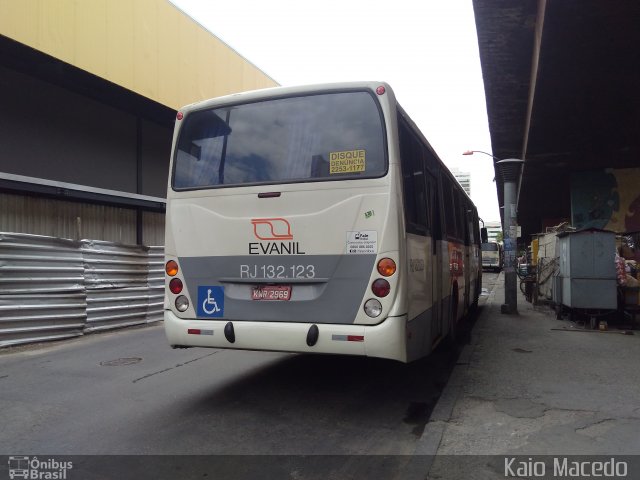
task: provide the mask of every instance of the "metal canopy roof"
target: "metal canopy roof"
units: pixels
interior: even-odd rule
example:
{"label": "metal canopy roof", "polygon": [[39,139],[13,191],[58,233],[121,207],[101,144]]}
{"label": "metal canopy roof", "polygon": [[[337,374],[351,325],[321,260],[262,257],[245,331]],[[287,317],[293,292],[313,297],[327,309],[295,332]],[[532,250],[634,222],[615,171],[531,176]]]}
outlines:
{"label": "metal canopy roof", "polygon": [[[633,0],[473,0],[484,81],[493,154],[500,159],[519,158],[526,160],[521,173],[518,203],[518,221],[522,228],[523,240],[528,243],[529,235],[543,231],[543,227],[571,218],[570,179],[572,172],[595,169],[640,167],[640,2]],[[499,204],[503,206],[503,189],[501,177],[496,174]]]}

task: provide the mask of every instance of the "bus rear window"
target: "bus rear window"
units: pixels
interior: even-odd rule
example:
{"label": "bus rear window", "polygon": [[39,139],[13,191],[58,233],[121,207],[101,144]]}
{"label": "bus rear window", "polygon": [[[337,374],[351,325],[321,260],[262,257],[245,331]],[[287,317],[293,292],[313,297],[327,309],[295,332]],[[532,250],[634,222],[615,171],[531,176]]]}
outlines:
{"label": "bus rear window", "polygon": [[481,246],[481,250],[484,251],[499,251],[499,248],[497,243],[482,243]]}
{"label": "bus rear window", "polygon": [[177,190],[207,188],[231,185],[264,184],[379,177],[386,173],[385,132],[381,113],[374,98],[370,93],[362,91],[291,97],[191,112],[183,120],[175,151],[172,186]]}

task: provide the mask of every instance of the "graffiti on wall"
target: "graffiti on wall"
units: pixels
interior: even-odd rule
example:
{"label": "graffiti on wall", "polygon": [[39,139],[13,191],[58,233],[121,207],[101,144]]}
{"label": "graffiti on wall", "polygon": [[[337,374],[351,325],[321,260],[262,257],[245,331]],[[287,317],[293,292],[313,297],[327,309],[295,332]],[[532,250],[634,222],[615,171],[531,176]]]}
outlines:
{"label": "graffiti on wall", "polygon": [[609,230],[622,233],[640,231],[640,168],[632,168],[628,169],[612,169],[578,172],[573,174],[571,180],[571,198],[572,220],[573,226],[579,229],[594,228]]}

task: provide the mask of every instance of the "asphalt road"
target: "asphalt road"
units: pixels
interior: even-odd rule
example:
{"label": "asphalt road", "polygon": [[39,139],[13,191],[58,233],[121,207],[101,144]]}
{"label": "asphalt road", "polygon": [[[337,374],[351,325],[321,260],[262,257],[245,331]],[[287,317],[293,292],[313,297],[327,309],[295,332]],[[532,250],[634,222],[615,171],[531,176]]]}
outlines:
{"label": "asphalt road", "polygon": [[[168,347],[161,324],[149,327],[92,335],[74,340],[3,350],[0,357],[0,454],[99,455],[205,455],[213,454],[230,455],[411,455],[456,361],[456,356],[442,348],[426,359],[407,365],[379,359],[202,349],[173,350]],[[485,271],[484,286],[490,289],[498,276]]]}

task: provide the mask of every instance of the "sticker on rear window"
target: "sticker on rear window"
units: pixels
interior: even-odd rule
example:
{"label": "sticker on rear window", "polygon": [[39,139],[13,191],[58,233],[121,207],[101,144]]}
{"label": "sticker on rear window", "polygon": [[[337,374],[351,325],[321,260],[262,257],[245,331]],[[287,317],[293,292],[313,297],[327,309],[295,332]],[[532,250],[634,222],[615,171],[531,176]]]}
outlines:
{"label": "sticker on rear window", "polygon": [[365,150],[361,149],[359,150],[355,150],[335,152],[330,152],[329,157],[329,174],[339,174],[364,172],[366,168],[366,154]]}

